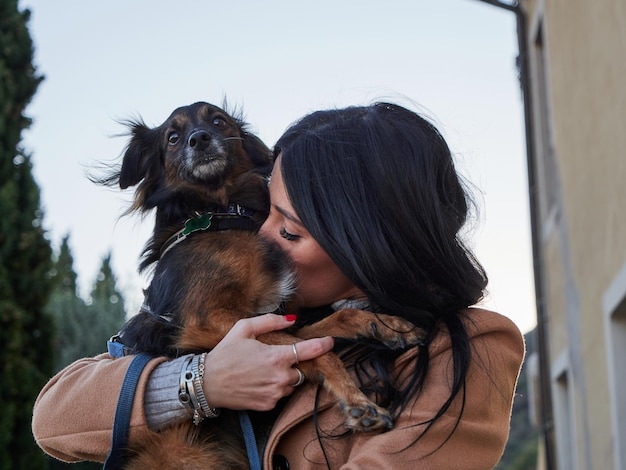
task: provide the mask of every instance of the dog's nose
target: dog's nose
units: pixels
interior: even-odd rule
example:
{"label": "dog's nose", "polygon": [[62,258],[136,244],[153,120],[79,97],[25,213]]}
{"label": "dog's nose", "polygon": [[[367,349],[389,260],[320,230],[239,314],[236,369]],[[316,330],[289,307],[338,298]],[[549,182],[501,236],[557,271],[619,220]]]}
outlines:
{"label": "dog's nose", "polygon": [[198,130],[193,132],[190,136],[188,140],[188,144],[192,149],[197,150],[205,150],[208,146],[211,139],[210,134],[206,131],[202,130]]}

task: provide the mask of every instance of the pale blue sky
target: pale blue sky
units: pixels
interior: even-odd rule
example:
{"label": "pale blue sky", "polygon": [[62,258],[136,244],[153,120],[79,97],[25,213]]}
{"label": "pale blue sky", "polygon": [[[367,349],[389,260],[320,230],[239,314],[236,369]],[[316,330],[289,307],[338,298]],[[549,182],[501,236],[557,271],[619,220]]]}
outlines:
{"label": "pale blue sky", "polygon": [[482,217],[471,233],[476,251],[491,280],[485,305],[512,318],[525,333],[535,325],[522,103],[516,68],[517,42],[514,15],[476,0],[323,0],[306,3],[292,0],[217,2],[207,0],[86,2],[79,0],[22,0],[19,7],[32,9],[30,28],[35,46],[35,64],[46,77],[26,113],[34,119],[33,127],[24,134],[23,144],[33,156],[35,176],[41,188],[46,228],[55,248],[68,232],[83,293],[92,285],[103,256],[112,249],[114,268],[131,312],[137,309],[146,280],[136,275],[137,259],[151,229],[151,219],[119,218],[131,195],[93,186],[85,177],[85,171],[100,162],[118,159],[126,139],[114,136],[125,130],[116,120],[140,116],[150,125],[160,124],[174,108],[200,100],[221,104],[223,96],[242,109],[253,129],[270,147],[292,121],[314,109],[366,103],[380,99],[397,101],[423,112],[438,125],[455,153],[459,169],[481,189]]}

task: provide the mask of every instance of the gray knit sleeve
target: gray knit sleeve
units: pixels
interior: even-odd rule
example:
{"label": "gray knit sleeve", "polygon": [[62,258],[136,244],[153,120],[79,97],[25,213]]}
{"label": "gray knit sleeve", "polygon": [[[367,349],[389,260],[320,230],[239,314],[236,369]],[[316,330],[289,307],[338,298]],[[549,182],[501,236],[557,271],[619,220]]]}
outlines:
{"label": "gray knit sleeve", "polygon": [[147,385],[144,398],[144,411],[148,425],[152,430],[157,431],[162,429],[191,419],[188,409],[179,400],[178,395],[181,370],[185,361],[190,356],[184,356],[173,360],[159,364],[153,371],[148,379]]}

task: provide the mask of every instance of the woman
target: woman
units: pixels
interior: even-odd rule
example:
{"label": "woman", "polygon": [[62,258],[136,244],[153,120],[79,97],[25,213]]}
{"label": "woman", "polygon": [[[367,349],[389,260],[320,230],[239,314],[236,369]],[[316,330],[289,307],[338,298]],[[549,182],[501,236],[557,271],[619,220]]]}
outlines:
{"label": "woman", "polygon": [[[334,348],[332,338],[320,338],[298,343],[295,359],[291,346],[267,346],[255,340],[256,335],[292,325],[291,318],[267,315],[241,321],[207,357],[203,390],[213,408],[272,410],[281,398],[293,393],[276,418],[263,455],[264,468],[413,468],[487,469],[496,465],[505,447],[515,386],[525,349],[519,330],[504,316],[471,306],[481,300],[488,278],[458,235],[469,214],[469,199],[457,174],[448,147],[436,128],[417,114],[394,104],[381,103],[370,106],[315,112],[296,123],[276,142],[277,158],[270,184],[271,212],[260,232],[278,243],[293,261],[298,278],[297,292],[287,311],[297,312],[299,322],[304,324],[349,304],[403,317],[428,331],[425,342],[403,351],[393,351],[357,342],[334,345],[365,391],[390,410],[396,420],[393,430],[379,434],[342,432],[342,417],[337,407],[311,384],[294,387],[300,380],[294,362],[313,358]],[[53,378],[40,395],[34,410],[33,430],[40,447],[58,458],[103,460],[108,449],[117,394],[129,360],[100,357],[78,361]],[[131,438],[190,417],[177,401],[180,360],[156,359],[149,364],[139,383],[131,422]],[[89,404],[98,393],[99,409]]]}

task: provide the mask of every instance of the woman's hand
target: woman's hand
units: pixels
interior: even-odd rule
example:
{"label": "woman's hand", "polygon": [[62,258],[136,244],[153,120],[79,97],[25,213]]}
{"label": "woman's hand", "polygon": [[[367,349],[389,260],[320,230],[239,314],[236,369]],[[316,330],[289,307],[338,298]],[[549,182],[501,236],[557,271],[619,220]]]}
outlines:
{"label": "woman's hand", "polygon": [[[284,316],[272,314],[267,314],[238,321],[220,343],[206,356],[203,388],[209,405],[216,408],[241,409],[264,411],[271,410],[281,398],[290,394],[296,389],[291,385],[298,382],[299,374],[293,367],[296,362],[292,345],[268,345],[256,340],[256,336],[292,326],[296,316]],[[297,342],[297,356],[300,361],[310,360],[331,350],[334,343],[332,337],[324,337]]]}

